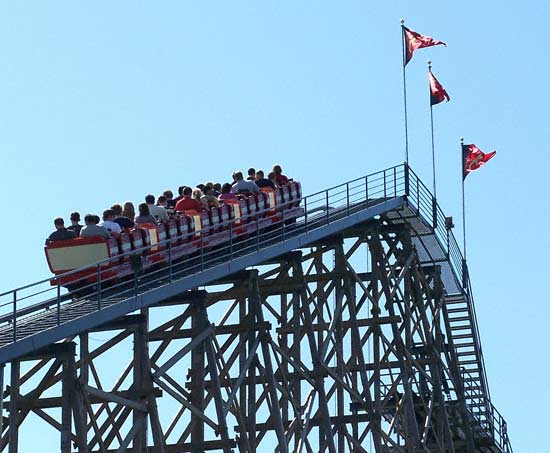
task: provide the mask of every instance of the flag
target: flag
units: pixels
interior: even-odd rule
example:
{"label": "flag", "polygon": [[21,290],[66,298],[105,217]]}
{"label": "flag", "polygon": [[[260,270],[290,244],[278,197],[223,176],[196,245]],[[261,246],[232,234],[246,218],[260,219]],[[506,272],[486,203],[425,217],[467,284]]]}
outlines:
{"label": "flag", "polygon": [[429,73],[430,95],[430,105],[432,106],[442,102],[445,100],[450,102],[450,97],[446,91],[430,70]]}
{"label": "flag", "polygon": [[438,45],[442,45],[447,46],[447,44],[439,40],[435,40],[431,37],[425,36],[411,30],[404,26],[402,26],[403,30],[404,45],[405,51],[405,57],[404,66],[411,60],[414,51],[421,48],[433,46]]}
{"label": "flag", "polygon": [[485,153],[480,150],[476,145],[472,144],[467,145],[462,145],[463,161],[463,180],[471,172],[477,170],[493,157],[496,153],[496,150],[489,153]]}

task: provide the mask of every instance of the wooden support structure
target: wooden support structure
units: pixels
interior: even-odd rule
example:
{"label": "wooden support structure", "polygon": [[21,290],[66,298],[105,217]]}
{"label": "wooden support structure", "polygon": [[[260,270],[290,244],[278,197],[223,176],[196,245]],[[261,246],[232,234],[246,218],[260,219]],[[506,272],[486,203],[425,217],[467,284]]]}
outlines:
{"label": "wooden support structure", "polygon": [[480,441],[470,419],[456,354],[452,345],[446,297],[438,265],[421,266],[407,225],[389,227],[383,218],[313,244],[260,267],[236,273],[201,290],[194,290],[60,343],[9,364],[9,386],[0,365],[0,451],[26,451],[23,446],[28,414],[33,413],[60,436],[60,452],[224,452],[360,452],[475,451]]}

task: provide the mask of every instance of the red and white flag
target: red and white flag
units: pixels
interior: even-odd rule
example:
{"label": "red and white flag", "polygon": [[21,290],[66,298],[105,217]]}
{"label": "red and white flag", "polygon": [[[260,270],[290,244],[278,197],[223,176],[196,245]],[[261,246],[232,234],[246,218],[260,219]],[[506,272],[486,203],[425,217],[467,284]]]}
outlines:
{"label": "red and white flag", "polygon": [[430,92],[430,102],[431,106],[435,105],[444,101],[450,101],[450,97],[446,91],[430,70],[428,76],[429,76]]}
{"label": "red and white flag", "polygon": [[411,30],[404,26],[402,26],[405,51],[405,58],[404,65],[406,65],[411,59],[415,50],[426,47],[429,47],[437,45],[442,45],[447,46],[447,44],[441,41],[437,40],[427,36],[422,35],[416,32]]}
{"label": "red and white flag", "polygon": [[472,144],[467,145],[462,145],[463,159],[463,178],[464,180],[469,173],[478,169],[481,167],[493,157],[496,155],[496,150],[489,153],[485,153],[480,150],[476,145]]}

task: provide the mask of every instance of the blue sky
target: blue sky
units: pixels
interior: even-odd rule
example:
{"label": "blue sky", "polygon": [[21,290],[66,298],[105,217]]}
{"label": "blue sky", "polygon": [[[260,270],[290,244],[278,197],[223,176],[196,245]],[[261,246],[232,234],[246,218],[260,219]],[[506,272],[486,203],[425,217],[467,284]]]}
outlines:
{"label": "blue sky", "polygon": [[165,189],[212,180],[225,182],[234,169],[265,168],[280,162],[287,173],[302,181],[306,194],[404,161],[400,17],[412,29],[447,42],[448,46],[419,50],[407,68],[409,115],[410,164],[431,186],[431,159],[426,61],[433,60],[433,71],[451,96],[451,102],[434,107],[439,201],[445,212],[454,217],[460,239],[460,136],[486,151],[497,150],[497,157],[466,181],[468,225],[468,255],[492,397],[498,409],[506,416],[515,451],[543,451],[540,442],[530,433],[544,431],[545,409],[550,403],[549,391],[542,386],[548,374],[546,324],[550,312],[544,282],[547,277],[546,255],[549,250],[547,184],[548,31],[549,3],[541,1],[511,2],[410,2],[394,0],[385,2],[241,1],[212,3],[167,1],[3,2],[0,8],[0,109],[1,191],[10,214],[0,228],[4,242],[1,292],[49,276],[42,248],[55,216],[67,217],[72,210],[99,213],[114,202],[141,201],[146,193],[159,194]]}

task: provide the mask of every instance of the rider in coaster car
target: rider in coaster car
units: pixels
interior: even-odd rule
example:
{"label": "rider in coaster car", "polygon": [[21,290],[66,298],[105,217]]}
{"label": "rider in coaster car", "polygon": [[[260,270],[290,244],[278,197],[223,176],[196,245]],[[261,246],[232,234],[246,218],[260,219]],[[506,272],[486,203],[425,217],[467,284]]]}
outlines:
{"label": "rider in coaster car", "polygon": [[64,227],[64,220],[59,217],[54,220],[54,225],[56,230],[49,235],[45,242],[47,246],[50,241],[54,241],[72,239],[77,237],[77,234],[75,232],[68,229]]}
{"label": "rider in coaster car", "polygon": [[99,217],[91,214],[87,214],[84,219],[85,221],[85,226],[81,230],[80,237],[102,237],[108,239],[111,237],[109,232],[103,227],[98,225],[99,221]]}
{"label": "rider in coaster car", "polygon": [[280,165],[276,164],[277,165],[274,165],[272,170],[275,175],[275,182],[280,186],[287,184],[288,184],[289,180],[290,179],[286,176],[282,174],[282,169]]}
{"label": "rider in coaster car", "polygon": [[241,171],[237,171],[233,173],[234,184],[233,183],[231,192],[236,193],[259,193],[259,188],[254,182],[250,181],[246,181],[243,179],[243,175]]}
{"label": "rider in coaster car", "polygon": [[200,201],[193,198],[192,197],[193,190],[189,187],[185,187],[182,192],[182,197],[177,203],[175,209],[178,213],[179,212],[190,210],[202,211],[202,205]]}
{"label": "rider in coaster car", "polygon": [[150,214],[149,207],[147,203],[141,203],[138,207],[139,215],[134,218],[136,224],[142,224],[146,223],[157,224],[157,222],[154,216]]}
{"label": "rider in coaster car", "polygon": [[258,187],[261,188],[268,188],[275,189],[276,187],[274,183],[269,179],[265,178],[264,173],[261,169],[256,172],[256,178],[255,182]]}

